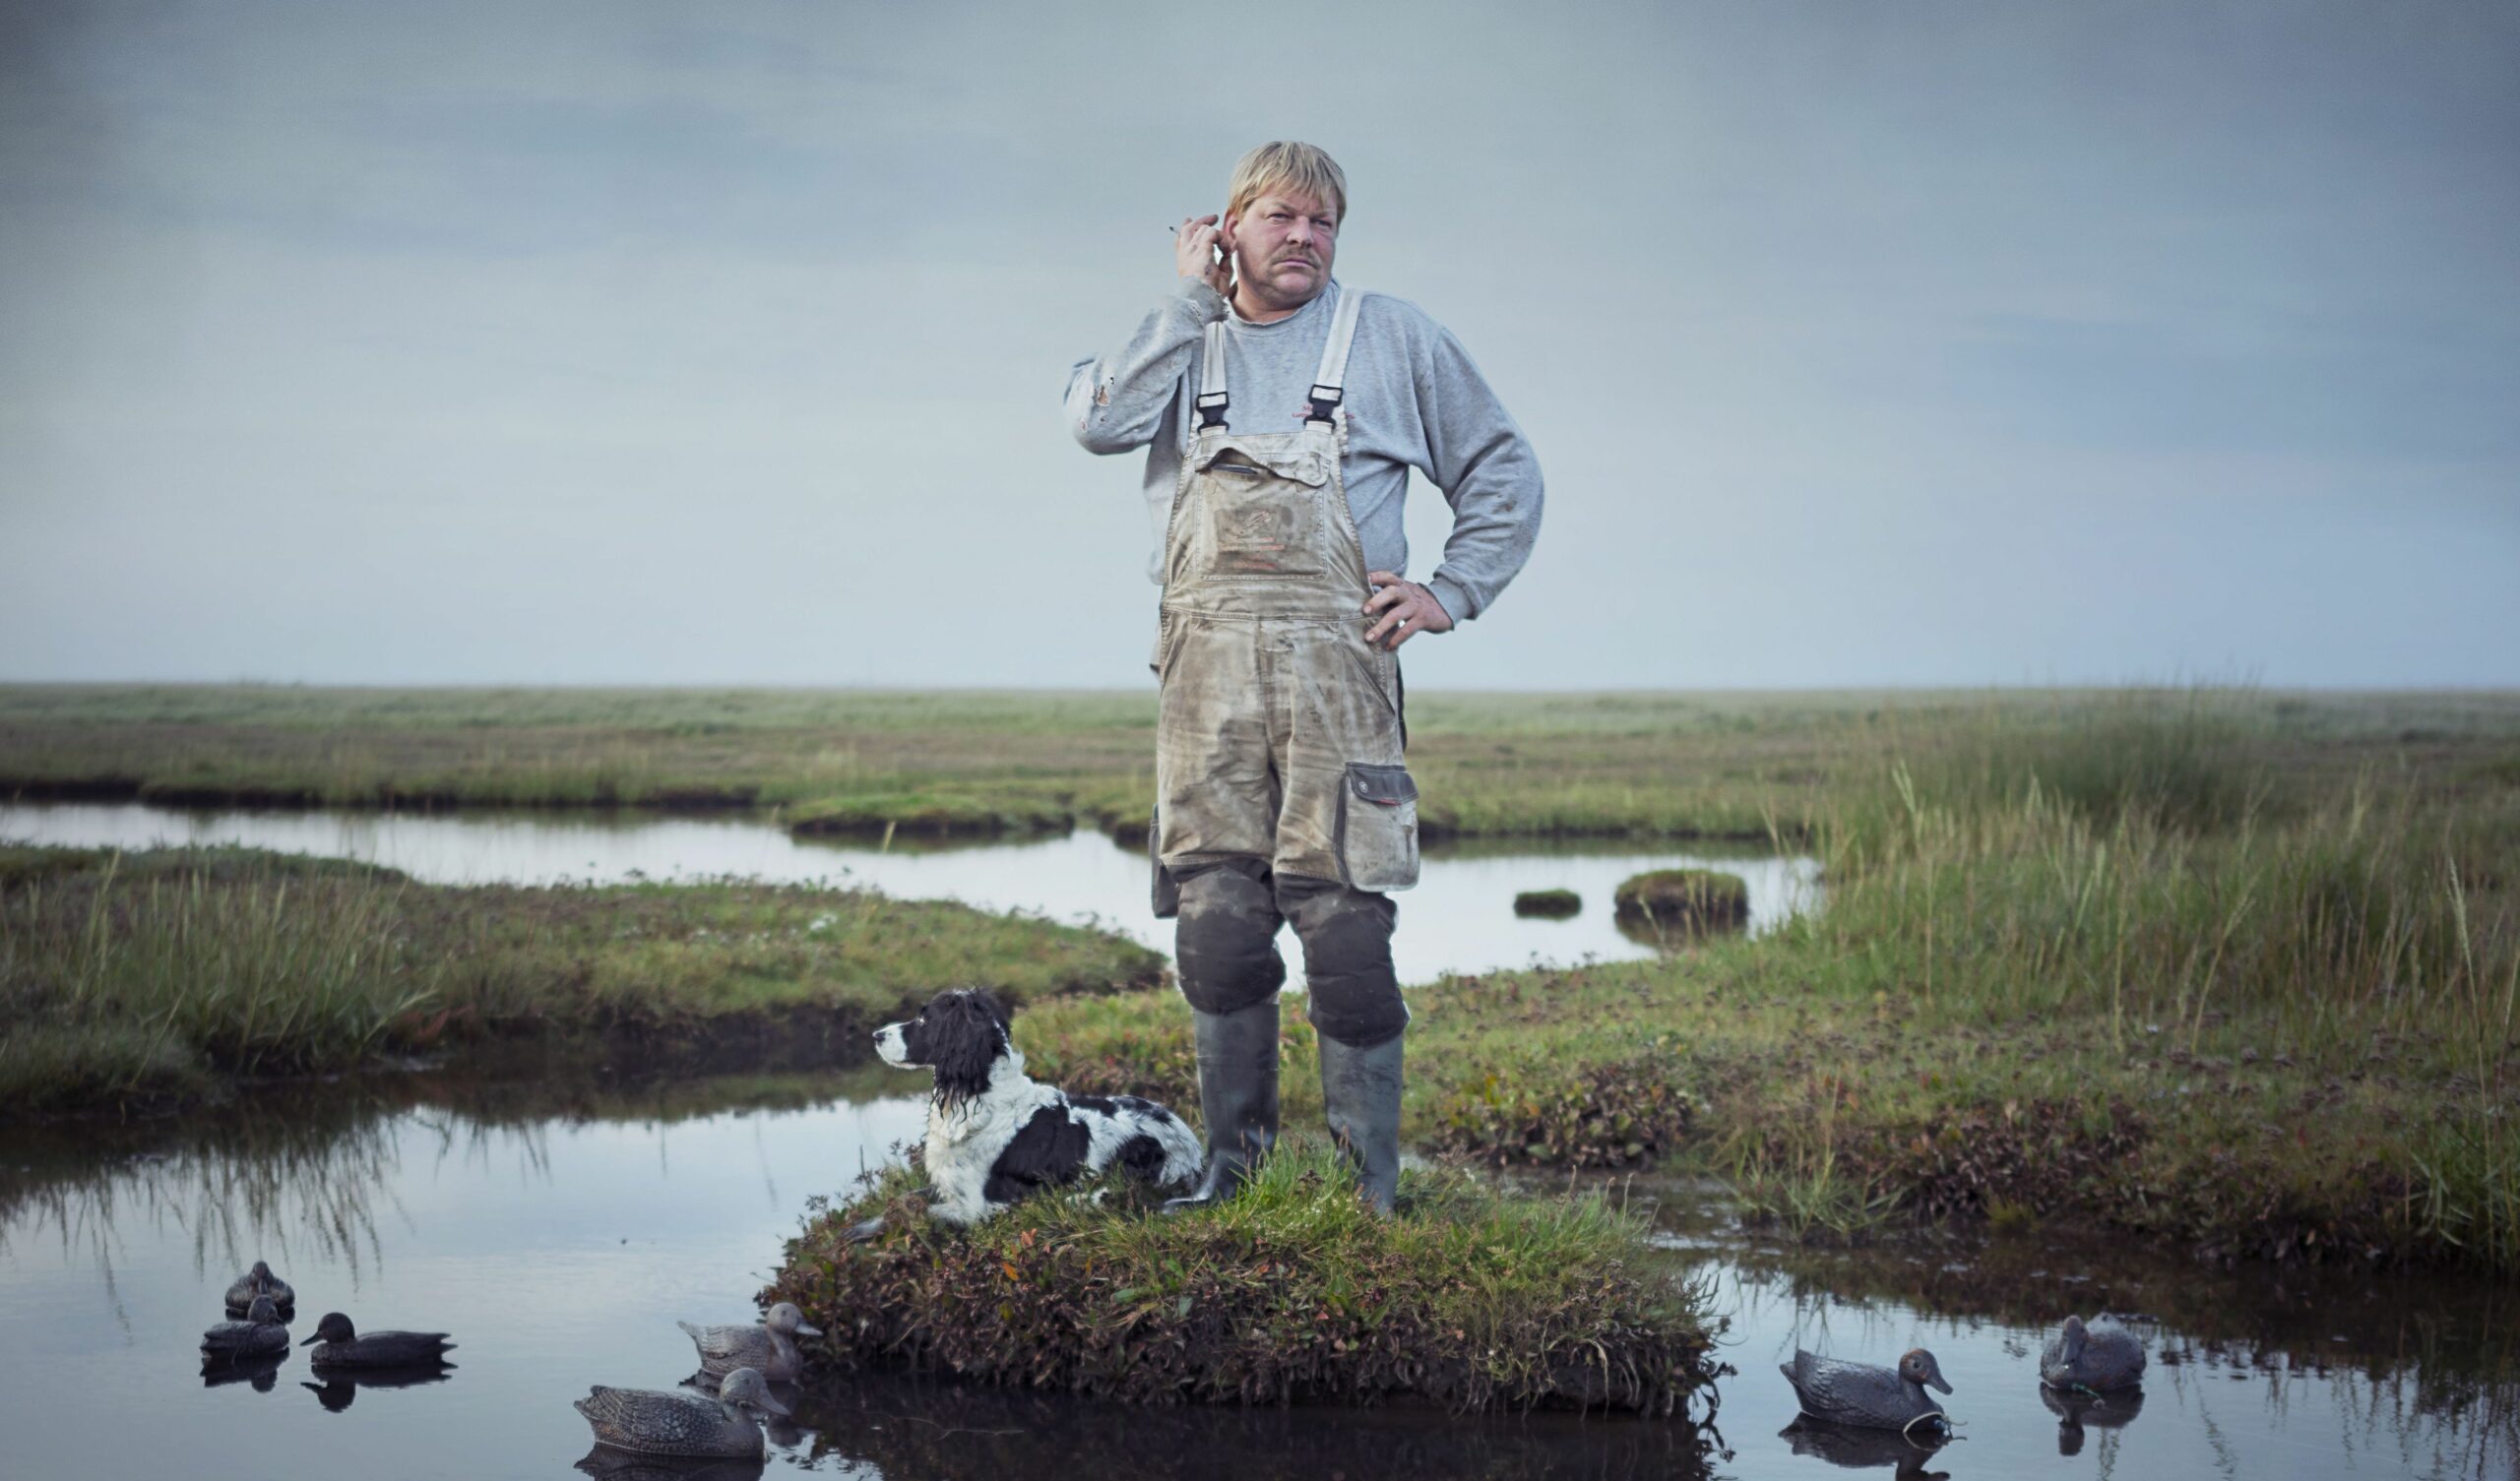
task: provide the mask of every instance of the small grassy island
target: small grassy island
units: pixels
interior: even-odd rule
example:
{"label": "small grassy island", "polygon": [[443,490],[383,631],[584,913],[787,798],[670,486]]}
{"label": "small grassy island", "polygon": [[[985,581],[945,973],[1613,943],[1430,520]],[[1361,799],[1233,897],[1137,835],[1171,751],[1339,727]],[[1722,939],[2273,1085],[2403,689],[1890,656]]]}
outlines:
{"label": "small grassy island", "polygon": [[244,1080],[345,1071],[387,1057],[625,1056],[690,1068],[801,1068],[862,1061],[867,1030],[948,985],[984,980],[1010,1001],[1156,986],[1164,976],[1162,956],[1112,934],[862,891],[735,882],[606,886],[432,886],[366,864],[227,848],[114,851],[0,846],[0,1121],[30,1113],[176,1106]]}
{"label": "small grassy island", "polygon": [[[827,1333],[818,1356],[841,1366],[908,1369],[1145,1403],[1425,1400],[1463,1411],[1550,1405],[1669,1414],[1715,1378],[1711,1324],[1700,1297],[1646,1241],[1647,1219],[1598,1196],[1525,1198],[1488,1188],[1456,1171],[1409,1175],[1396,1218],[1371,1215],[1335,1153],[1299,1144],[1284,1147],[1243,1195],[1215,1209],[1168,1217],[1151,1212],[1152,1196],[1122,1187],[1040,1196],[967,1232],[926,1219],[908,1169],[891,1168],[847,1205],[811,1216],[762,1299],[793,1301]],[[874,1243],[849,1245],[842,1231],[874,1212],[887,1214],[887,1229]]]}
{"label": "small grassy island", "polygon": [[1667,869],[1635,875],[1622,882],[1614,893],[1615,919],[1622,925],[1640,928],[1662,938],[1673,940],[1747,925],[1749,914],[1747,884],[1738,875],[1702,869]]}
{"label": "small grassy island", "polygon": [[1564,889],[1549,889],[1519,893],[1512,903],[1516,916],[1557,919],[1570,918],[1580,913],[1582,902],[1579,893]]}

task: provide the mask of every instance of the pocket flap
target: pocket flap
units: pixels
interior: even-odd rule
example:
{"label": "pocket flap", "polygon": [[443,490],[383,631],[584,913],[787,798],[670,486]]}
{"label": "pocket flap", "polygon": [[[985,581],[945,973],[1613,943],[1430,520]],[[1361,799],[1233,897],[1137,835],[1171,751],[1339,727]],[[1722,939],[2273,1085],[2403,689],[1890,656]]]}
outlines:
{"label": "pocket flap", "polygon": [[1327,484],[1331,474],[1331,462],[1320,450],[1297,443],[1292,446],[1272,443],[1253,445],[1228,440],[1213,449],[1207,462],[1199,465],[1201,471],[1228,473],[1255,479],[1267,473],[1317,488]]}
{"label": "pocket flap", "polygon": [[1351,763],[1348,767],[1348,784],[1354,795],[1365,801],[1392,806],[1417,800],[1419,792],[1404,766]]}

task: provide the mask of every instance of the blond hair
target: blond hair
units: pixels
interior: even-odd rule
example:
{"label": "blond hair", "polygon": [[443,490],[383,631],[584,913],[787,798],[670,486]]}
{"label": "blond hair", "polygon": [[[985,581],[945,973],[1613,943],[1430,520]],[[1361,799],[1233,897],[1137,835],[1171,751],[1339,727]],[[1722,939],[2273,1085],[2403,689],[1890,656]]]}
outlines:
{"label": "blond hair", "polygon": [[1301,194],[1329,207],[1340,225],[1346,223],[1347,200],[1344,173],[1338,164],[1319,147],[1292,141],[1274,141],[1250,150],[1235,166],[1229,181],[1227,213],[1239,217],[1253,201],[1265,193],[1287,197]]}

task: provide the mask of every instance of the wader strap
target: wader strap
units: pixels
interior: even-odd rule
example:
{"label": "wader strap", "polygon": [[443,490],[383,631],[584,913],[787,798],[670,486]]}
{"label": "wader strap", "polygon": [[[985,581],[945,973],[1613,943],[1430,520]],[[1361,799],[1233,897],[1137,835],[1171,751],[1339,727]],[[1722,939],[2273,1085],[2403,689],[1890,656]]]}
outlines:
{"label": "wader strap", "polygon": [[1330,334],[1309,399],[1306,421],[1331,422],[1343,399],[1345,371],[1364,292],[1342,285],[1335,311]]}
{"label": "wader strap", "polygon": [[1214,321],[1205,327],[1203,359],[1200,381],[1201,391],[1196,400],[1199,429],[1225,426],[1228,399],[1226,383],[1226,329],[1223,321]]}

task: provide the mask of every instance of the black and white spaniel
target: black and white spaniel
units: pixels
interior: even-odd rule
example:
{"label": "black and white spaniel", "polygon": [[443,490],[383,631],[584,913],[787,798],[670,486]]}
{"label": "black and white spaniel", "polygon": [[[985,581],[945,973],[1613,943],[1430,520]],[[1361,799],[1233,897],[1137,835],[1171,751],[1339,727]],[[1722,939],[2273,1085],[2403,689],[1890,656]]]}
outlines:
{"label": "black and white spaniel", "polygon": [[1131,1175],[1165,1187],[1194,1183],[1204,1168],[1203,1146],[1184,1122],[1160,1104],[1134,1096],[1072,1096],[1027,1077],[1024,1057],[1011,1039],[1003,1010],[985,990],[960,989],[939,994],[915,1018],[875,1030],[877,1053],[896,1068],[931,1068],[935,1075],[923,1149],[933,1217],[966,1227],[1007,1207],[1039,1189],[1065,1183],[1118,1166]]}

